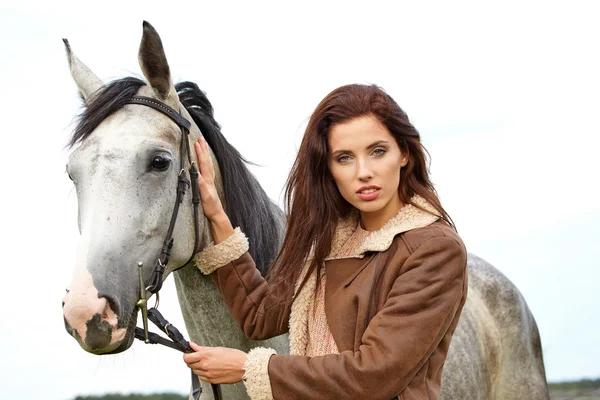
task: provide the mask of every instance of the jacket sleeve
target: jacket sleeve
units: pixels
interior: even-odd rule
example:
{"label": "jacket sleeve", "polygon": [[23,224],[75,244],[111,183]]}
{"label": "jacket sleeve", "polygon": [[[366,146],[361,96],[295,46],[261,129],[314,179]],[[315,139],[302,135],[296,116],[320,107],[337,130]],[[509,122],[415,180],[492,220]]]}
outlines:
{"label": "jacket sleeve", "polygon": [[362,343],[357,352],[351,351],[316,357],[264,354],[261,361],[254,359],[254,363],[267,363],[263,369],[268,376],[253,380],[261,382],[269,382],[266,390],[252,396],[252,400],[265,399],[389,399],[401,393],[432,354],[443,338],[462,305],[466,275],[466,252],[463,246],[454,239],[446,237],[436,237],[425,242],[405,261],[383,307],[371,320],[362,338]]}
{"label": "jacket sleeve", "polygon": [[264,340],[285,333],[289,330],[289,316],[294,284],[283,284],[271,285],[262,277],[248,251],[248,240],[238,227],[233,235],[217,245],[212,245],[195,257],[196,266],[205,274],[209,274],[220,292],[224,301],[237,324],[247,337],[254,340]]}

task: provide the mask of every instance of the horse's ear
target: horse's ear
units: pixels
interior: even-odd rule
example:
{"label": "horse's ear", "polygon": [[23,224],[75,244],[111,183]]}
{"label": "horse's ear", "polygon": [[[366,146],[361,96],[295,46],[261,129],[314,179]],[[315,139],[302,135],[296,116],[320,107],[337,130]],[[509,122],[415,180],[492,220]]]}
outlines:
{"label": "horse's ear", "polygon": [[151,24],[144,20],[143,25],[143,35],[139,50],[139,63],[143,73],[151,87],[162,100],[166,100],[170,95],[176,93],[172,84],[169,67],[161,40],[158,34]]}
{"label": "horse's ear", "polygon": [[89,104],[91,97],[100,89],[104,87],[104,83],[83,63],[74,55],[67,39],[63,39],[72,76],[85,102]]}

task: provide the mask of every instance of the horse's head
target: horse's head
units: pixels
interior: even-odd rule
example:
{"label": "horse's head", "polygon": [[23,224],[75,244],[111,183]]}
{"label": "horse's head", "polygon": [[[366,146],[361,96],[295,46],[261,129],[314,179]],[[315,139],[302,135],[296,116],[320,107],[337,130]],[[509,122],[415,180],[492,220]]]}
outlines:
{"label": "horse's head", "polygon": [[[139,62],[147,83],[131,78],[121,80],[106,86],[73,54],[67,41],[65,43],[72,75],[86,104],[86,108],[70,144],[77,146],[68,160],[67,170],[75,185],[78,201],[78,223],[81,236],[73,280],[64,298],[64,316],[66,329],[86,351],[98,354],[113,353],[125,350],[131,345],[137,317],[136,303],[140,295],[138,263],[142,261],[144,281],[146,286],[166,237],[176,200],[177,183],[180,170],[189,166],[180,166],[181,128],[167,116],[151,108],[123,102],[133,95],[152,97],[180,112],[192,125],[189,138],[192,157],[196,157],[191,142],[199,137],[200,132],[181,103],[171,80],[169,68],[159,36],[151,26],[145,22],[139,53]],[[180,207],[173,235],[174,241],[167,273],[185,264],[192,256],[194,244],[194,218],[189,187],[187,193]]]}

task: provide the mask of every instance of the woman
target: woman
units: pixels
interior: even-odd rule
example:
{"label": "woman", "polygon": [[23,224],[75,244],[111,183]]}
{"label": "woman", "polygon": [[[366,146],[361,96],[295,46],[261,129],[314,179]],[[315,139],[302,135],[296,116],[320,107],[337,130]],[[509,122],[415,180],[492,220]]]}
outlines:
{"label": "woman", "polygon": [[288,226],[282,247],[269,272],[269,280],[262,279],[247,251],[247,240],[239,229],[234,230],[224,212],[213,183],[214,173],[206,142],[195,143],[201,170],[199,183],[204,211],[212,227],[215,245],[196,256],[197,265],[214,280],[238,326],[252,339],[264,339],[290,331],[290,355],[277,355],[272,349],[258,348],[247,353],[234,349],[194,346],[195,353],[185,355],[184,360],[202,380],[214,383],[233,383],[244,380],[250,399],[392,399],[430,399],[439,397],[443,363],[467,293],[466,250],[429,179],[424,151],[418,133],[395,101],[380,88],[366,85],[348,85],[334,90],[318,106],[310,119],[286,188]]}

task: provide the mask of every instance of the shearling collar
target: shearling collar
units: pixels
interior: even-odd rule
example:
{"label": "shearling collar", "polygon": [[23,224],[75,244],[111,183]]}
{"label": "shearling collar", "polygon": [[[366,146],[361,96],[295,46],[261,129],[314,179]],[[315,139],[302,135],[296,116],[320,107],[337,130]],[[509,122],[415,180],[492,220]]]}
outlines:
{"label": "shearling collar", "polygon": [[[427,211],[424,211],[411,204],[407,204],[402,207],[396,216],[391,219],[380,229],[371,233],[365,240],[352,257],[363,258],[366,252],[371,251],[384,251],[388,249],[392,243],[395,236],[401,233],[417,228],[427,226],[439,219],[439,213],[427,200],[416,194],[412,199],[412,202]],[[332,246],[330,254],[326,259],[331,259],[340,249],[346,242],[357,228],[359,213],[355,213],[339,223],[332,241]]]}

